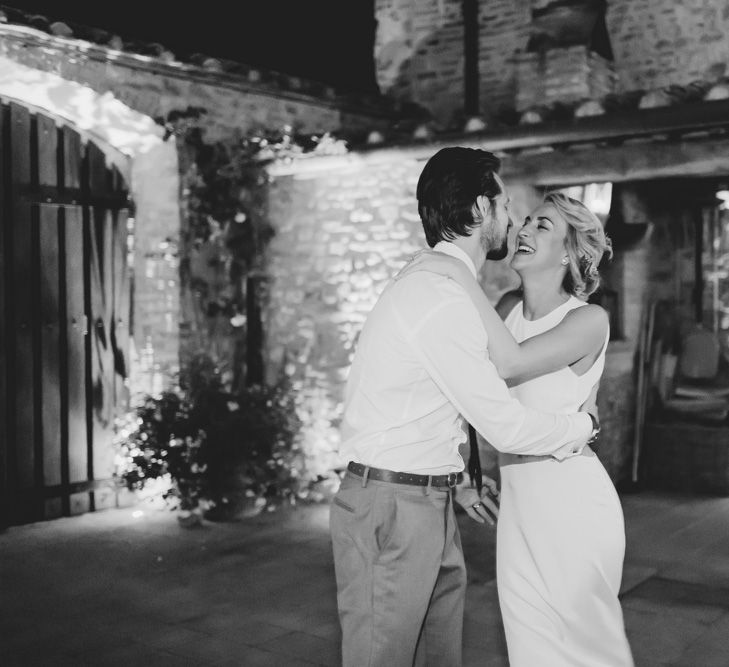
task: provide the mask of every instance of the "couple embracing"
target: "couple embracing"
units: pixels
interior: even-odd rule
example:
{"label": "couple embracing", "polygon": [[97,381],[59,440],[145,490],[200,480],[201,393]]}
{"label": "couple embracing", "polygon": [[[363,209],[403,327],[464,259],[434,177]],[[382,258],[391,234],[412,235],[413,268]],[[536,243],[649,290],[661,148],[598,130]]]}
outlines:
{"label": "couple embracing", "polygon": [[[349,466],[331,508],[331,527],[344,667],[426,665],[441,667],[460,666],[466,571],[453,503],[457,501],[474,521],[492,523],[497,513],[497,584],[511,667],[625,667],[633,665],[618,598],[625,544],[622,510],[614,486],[590,446],[600,431],[595,400],[610,332],[606,311],[585,301],[599,284],[598,263],[611,248],[599,220],[584,205],[559,193],[550,193],[522,224],[510,220],[508,192],[498,175],[499,159],[487,151],[453,147],[440,150],[425,165],[417,186],[418,209],[430,251],[421,254],[386,287],[363,328],[348,380],[341,452]],[[507,237],[511,225],[519,224],[511,265],[521,277],[521,289],[492,307],[476,280],[485,259],[501,260],[508,255]],[[467,449],[464,420],[499,452],[501,490],[490,480],[462,478]]]}

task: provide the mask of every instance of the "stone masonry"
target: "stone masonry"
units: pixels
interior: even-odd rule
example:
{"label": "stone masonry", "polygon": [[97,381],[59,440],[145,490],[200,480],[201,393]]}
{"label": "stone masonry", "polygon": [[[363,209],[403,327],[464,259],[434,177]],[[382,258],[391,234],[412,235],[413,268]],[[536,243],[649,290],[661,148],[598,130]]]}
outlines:
{"label": "stone masonry", "polygon": [[529,35],[530,15],[530,3],[524,0],[493,0],[479,3],[479,71],[480,111],[487,117],[504,109],[513,108],[517,87],[516,55],[525,49]]}
{"label": "stone masonry", "polygon": [[[588,51],[578,52],[572,48],[558,49],[540,61],[536,55],[527,52],[532,10],[542,8],[550,2],[519,0],[481,0],[479,4],[479,74],[481,113],[486,119],[504,109],[522,109],[556,102],[570,103],[586,99],[601,99],[610,92],[620,93],[687,85],[697,80],[714,81],[726,73],[729,60],[729,8],[724,0],[607,0],[606,24],[614,58],[614,73],[605,59]],[[418,2],[411,0],[377,0],[375,7],[378,29],[375,49],[377,73],[381,91],[402,101],[416,102],[432,112],[441,123],[458,117],[463,107],[463,74],[462,69],[463,35],[456,22],[462,20],[459,4],[449,0]]]}
{"label": "stone masonry", "polygon": [[685,85],[700,79],[711,81],[723,75],[729,62],[729,5],[723,0],[608,0],[606,20],[613,50],[619,91],[645,90],[674,85]]}
{"label": "stone masonry", "polygon": [[460,0],[375,0],[375,11],[378,25],[374,50],[378,83],[382,92],[400,100],[414,102],[427,108],[441,125],[449,125],[453,115],[462,107],[463,93],[463,26]]}
{"label": "stone masonry", "polygon": [[323,472],[337,463],[335,451],[338,445],[344,385],[358,335],[366,317],[386,283],[413,253],[425,246],[415,202],[415,187],[420,170],[416,161],[400,160],[378,166],[332,171],[313,177],[289,176],[276,178],[270,188],[270,219],[277,232],[269,248],[270,303],[266,318],[268,372],[275,375],[283,366],[296,391],[300,417],[303,423],[302,438],[311,473]]}
{"label": "stone masonry", "polygon": [[246,77],[219,74],[201,67],[164,62],[154,58],[123,53],[114,53],[78,40],[63,40],[41,33],[28,35],[26,31],[19,33],[8,25],[0,35],[0,55],[38,70],[52,72],[68,80],[76,81],[100,93],[110,93],[129,107],[153,118],[166,117],[169,112],[184,110],[191,106],[205,109],[204,123],[207,141],[225,140],[261,128],[280,128],[288,124],[304,134],[338,130],[344,117],[354,124],[365,122],[369,125],[378,123],[366,111],[359,114],[349,108],[345,115],[334,101],[289,91],[281,91],[257,85],[256,80],[260,75],[254,70]]}
{"label": "stone masonry", "polygon": [[593,99],[601,99],[615,90],[615,77],[611,63],[601,56],[589,50],[586,46],[576,45],[571,47],[550,49],[545,53],[524,52],[516,55],[516,75],[517,79],[516,110],[520,112],[535,107],[547,107],[557,103],[568,104]]}
{"label": "stone masonry", "polygon": [[[375,11],[378,24],[375,53],[378,82],[382,93],[403,101],[411,101],[426,107],[440,124],[447,125],[459,119],[462,113],[464,100],[463,57],[463,36],[461,3],[453,0],[376,0]],[[513,104],[515,85],[514,55],[517,50],[525,48],[529,30],[530,6],[526,0],[491,0],[479,2],[479,61],[481,110],[487,116]]]}

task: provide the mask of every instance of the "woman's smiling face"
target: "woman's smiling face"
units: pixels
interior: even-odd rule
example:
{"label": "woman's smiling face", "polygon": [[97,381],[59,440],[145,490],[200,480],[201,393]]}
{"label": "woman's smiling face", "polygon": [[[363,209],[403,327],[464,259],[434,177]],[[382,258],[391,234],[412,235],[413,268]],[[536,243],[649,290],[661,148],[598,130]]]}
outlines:
{"label": "woman's smiling face", "polygon": [[537,207],[526,219],[516,235],[516,246],[511,262],[511,267],[518,272],[524,270],[550,270],[567,268],[562,259],[567,256],[565,243],[567,232],[567,223],[562,216],[552,204],[546,203]]}

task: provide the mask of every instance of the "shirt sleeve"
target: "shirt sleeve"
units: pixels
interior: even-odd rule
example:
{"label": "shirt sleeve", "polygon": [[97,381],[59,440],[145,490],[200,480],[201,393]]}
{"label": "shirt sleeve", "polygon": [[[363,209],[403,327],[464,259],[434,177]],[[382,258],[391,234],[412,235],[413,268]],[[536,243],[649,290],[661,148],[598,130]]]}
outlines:
{"label": "shirt sleeve", "polygon": [[592,421],[587,413],[581,412],[568,415],[542,412],[525,406],[510,395],[507,385],[499,375],[488,354],[488,337],[474,306],[464,294],[462,298],[444,299],[412,332],[413,349],[434,381],[469,423],[499,451],[517,454],[550,455],[559,460],[580,453],[592,430]]}

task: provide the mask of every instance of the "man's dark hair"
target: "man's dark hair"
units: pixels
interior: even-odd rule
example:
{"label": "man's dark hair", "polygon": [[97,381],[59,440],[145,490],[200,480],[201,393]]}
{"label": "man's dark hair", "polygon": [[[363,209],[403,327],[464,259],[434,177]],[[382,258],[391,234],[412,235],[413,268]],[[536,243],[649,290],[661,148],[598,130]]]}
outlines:
{"label": "man's dark hair", "polygon": [[485,195],[493,203],[493,199],[503,191],[494,177],[501,165],[500,159],[488,151],[461,147],[448,147],[440,150],[428,160],[419,178],[416,193],[418,208],[428,245],[433,248],[441,240],[452,240],[458,236],[469,236],[480,221],[474,220],[473,207],[478,196]]}

